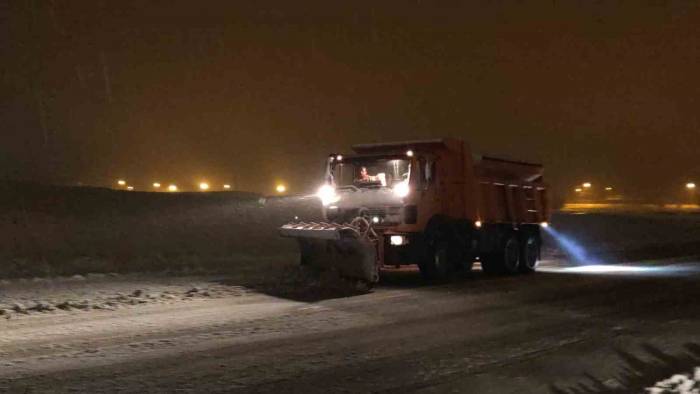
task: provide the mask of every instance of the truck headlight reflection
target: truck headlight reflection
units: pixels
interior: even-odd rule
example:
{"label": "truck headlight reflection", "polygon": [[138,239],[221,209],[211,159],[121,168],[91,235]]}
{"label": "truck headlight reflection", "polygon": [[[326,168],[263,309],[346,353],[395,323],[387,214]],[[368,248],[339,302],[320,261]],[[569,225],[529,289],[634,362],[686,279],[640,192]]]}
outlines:
{"label": "truck headlight reflection", "polygon": [[316,195],[321,201],[324,206],[327,206],[340,200],[340,198],[337,194],[334,187],[330,185],[326,184],[318,189]]}
{"label": "truck headlight reflection", "polygon": [[395,246],[399,246],[404,245],[408,243],[406,237],[401,235],[393,235],[391,236],[390,237],[390,245]]}
{"label": "truck headlight reflection", "polygon": [[409,186],[407,181],[403,181],[394,186],[393,191],[395,195],[402,198],[407,196],[408,195],[410,191]]}

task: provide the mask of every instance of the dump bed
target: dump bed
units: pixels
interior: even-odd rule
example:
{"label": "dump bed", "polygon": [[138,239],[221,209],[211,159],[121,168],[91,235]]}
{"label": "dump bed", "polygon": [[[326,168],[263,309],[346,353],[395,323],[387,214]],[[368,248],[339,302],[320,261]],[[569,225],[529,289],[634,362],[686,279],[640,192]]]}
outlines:
{"label": "dump bed", "polygon": [[488,223],[539,223],[548,221],[548,202],[545,184],[543,182],[543,165],[485,156],[474,157],[474,169],[479,192],[479,215],[482,221]]}

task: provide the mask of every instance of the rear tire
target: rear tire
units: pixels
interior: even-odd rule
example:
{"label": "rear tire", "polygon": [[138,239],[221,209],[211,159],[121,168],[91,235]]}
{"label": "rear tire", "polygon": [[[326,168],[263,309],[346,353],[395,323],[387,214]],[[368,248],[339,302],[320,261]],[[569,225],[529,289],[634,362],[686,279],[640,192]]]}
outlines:
{"label": "rear tire", "polygon": [[518,272],[520,265],[521,250],[517,238],[512,234],[508,234],[503,240],[495,251],[486,255],[482,260],[482,270],[489,274],[506,274],[511,275]]}
{"label": "rear tire", "polygon": [[540,245],[539,241],[537,237],[533,235],[530,235],[526,237],[522,247],[520,260],[520,264],[519,271],[525,273],[530,273],[535,271],[538,261],[540,250]]}

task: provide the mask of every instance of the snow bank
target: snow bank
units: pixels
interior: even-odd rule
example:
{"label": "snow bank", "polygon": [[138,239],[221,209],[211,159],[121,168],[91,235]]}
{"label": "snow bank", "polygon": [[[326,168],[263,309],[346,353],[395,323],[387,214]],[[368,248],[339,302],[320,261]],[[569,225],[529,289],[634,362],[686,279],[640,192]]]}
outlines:
{"label": "snow bank", "polygon": [[667,379],[658,382],[652,387],[646,388],[647,393],[654,394],[679,393],[680,394],[700,394],[700,367],[696,367],[693,374],[677,374]]}
{"label": "snow bank", "polygon": [[205,298],[239,297],[253,291],[242,286],[221,283],[223,279],[213,276],[180,276],[174,277],[165,275],[137,273],[124,275],[114,274],[106,275],[102,274],[76,275],[72,277],[28,280],[24,279],[4,280],[0,285],[0,318],[9,319],[27,315],[79,311],[104,310],[113,310],[143,305],[166,304]]}
{"label": "snow bank", "polygon": [[0,183],[0,278],[68,275],[96,272],[161,271],[219,271],[238,270],[258,264],[264,264],[296,253],[296,245],[291,241],[277,236],[276,227],[296,216],[309,219],[318,209],[315,199],[289,198],[263,198],[257,194],[232,192],[194,193],[154,193],[117,191],[108,189],[52,187],[12,183]]}
{"label": "snow bank", "polygon": [[[616,263],[622,261],[635,261],[662,258],[700,255],[700,214],[646,213],[633,213],[623,214],[601,213],[574,214],[568,213],[555,213],[551,221],[551,227],[583,251],[588,260],[583,263]],[[549,257],[560,257],[568,255],[549,235],[545,234],[545,254]]]}

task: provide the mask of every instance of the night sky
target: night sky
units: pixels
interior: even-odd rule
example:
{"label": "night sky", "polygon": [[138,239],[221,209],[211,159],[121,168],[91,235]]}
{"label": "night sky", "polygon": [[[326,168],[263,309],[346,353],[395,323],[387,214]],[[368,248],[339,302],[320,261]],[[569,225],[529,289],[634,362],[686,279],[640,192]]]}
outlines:
{"label": "night sky", "polygon": [[679,189],[689,179],[700,180],[700,9],[695,2],[510,2],[495,5],[491,2],[355,1],[53,1],[0,1],[0,177],[69,184],[107,185],[122,176],[141,189],[155,180],[191,187],[200,180],[234,183],[237,188],[270,193],[279,179],[290,183],[292,191],[310,190],[319,183],[324,155],[355,143],[450,136],[467,139],[478,152],[545,163],[548,181],[560,192],[588,180],[645,195]]}

